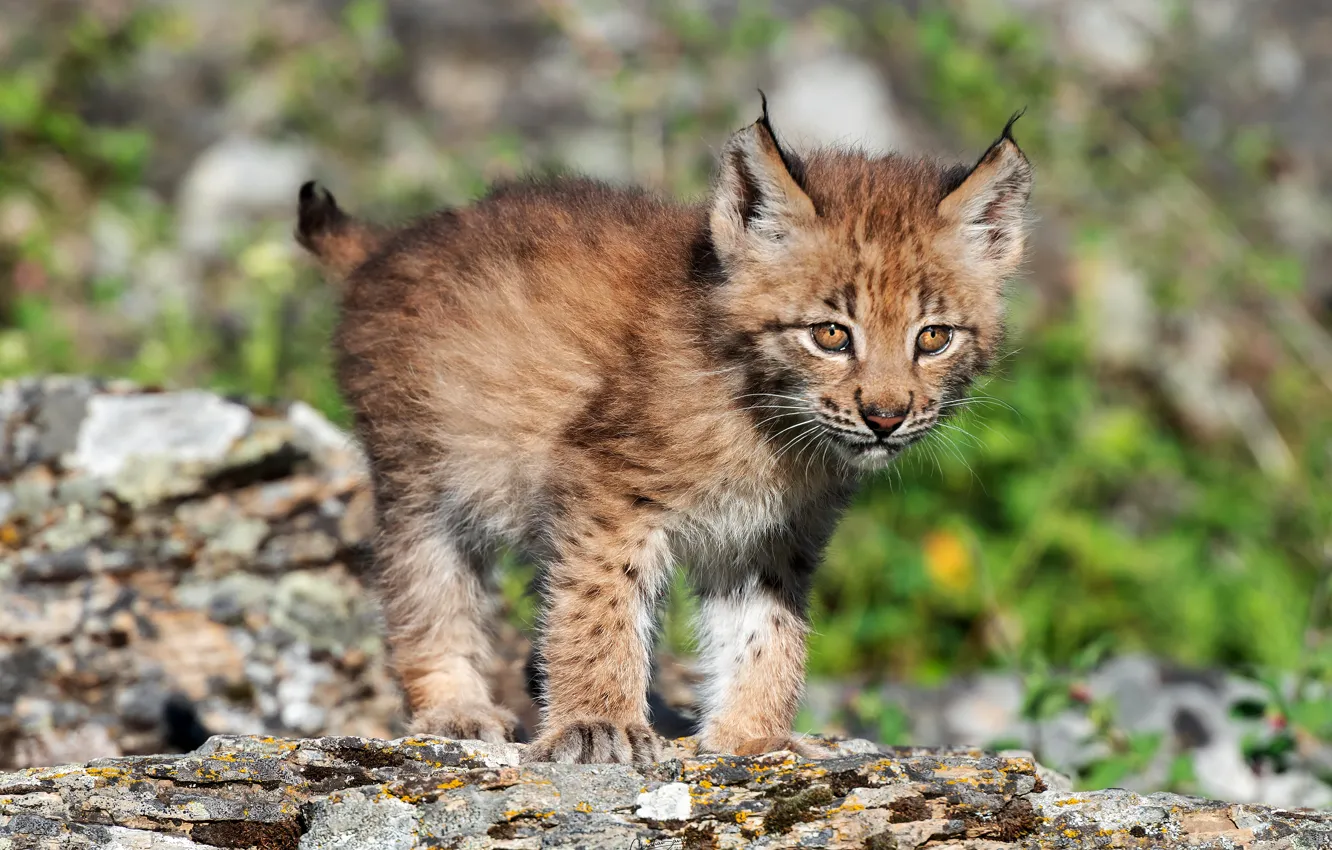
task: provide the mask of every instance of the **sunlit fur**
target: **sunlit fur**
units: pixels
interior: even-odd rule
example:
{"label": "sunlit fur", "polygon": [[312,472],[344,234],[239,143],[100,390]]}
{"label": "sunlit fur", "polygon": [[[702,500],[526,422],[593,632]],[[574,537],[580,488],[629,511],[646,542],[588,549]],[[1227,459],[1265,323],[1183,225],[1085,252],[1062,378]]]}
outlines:
{"label": "sunlit fur", "polygon": [[[765,116],[726,143],[712,196],[697,206],[574,178],[509,184],[465,208],[440,212],[392,233],[348,219],[326,192],[303,191],[298,237],[346,287],[336,340],[339,380],[371,462],[379,520],[378,571],[393,654],[419,732],[497,740],[513,733],[513,717],[486,692],[493,610],[490,570],[498,548],[511,545],[541,566],[545,603],[538,646],[544,678],[543,726],[524,758],[569,761],[649,761],[656,753],[645,701],[655,611],[673,568],[686,565],[700,597],[700,662],[708,677],[701,734],[705,749],[746,753],[786,745],[803,684],[808,586],[829,535],[860,478],[924,435],[994,356],[1001,337],[1001,284],[1020,263],[1031,170],[1008,129],[973,167],[831,149],[800,158],[780,147]],[[851,349],[832,353],[815,343],[811,327],[830,321],[852,330]],[[930,324],[953,328],[950,344],[936,355],[918,353],[915,338]],[[892,431],[871,429],[866,417],[906,417]]]}

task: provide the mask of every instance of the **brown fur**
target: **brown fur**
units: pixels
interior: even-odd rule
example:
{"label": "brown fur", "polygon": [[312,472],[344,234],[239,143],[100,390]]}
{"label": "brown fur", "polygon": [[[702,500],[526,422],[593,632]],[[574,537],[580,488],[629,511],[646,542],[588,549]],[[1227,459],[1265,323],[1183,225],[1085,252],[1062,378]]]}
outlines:
{"label": "brown fur", "polygon": [[[498,546],[515,546],[542,566],[546,605],[539,648],[546,677],[543,725],[526,758],[568,761],[647,761],[655,754],[646,703],[654,611],[675,563],[687,562],[701,599],[701,661],[710,678],[701,741],[709,749],[742,753],[787,742],[803,684],[808,584],[832,528],[862,473],[882,466],[944,416],[1001,343],[1001,283],[1019,264],[1030,168],[1008,130],[973,168],[842,151],[819,151],[802,160],[780,147],[765,116],[728,142],[711,202],[694,207],[581,179],[519,183],[498,189],[468,208],[439,212],[387,237],[345,216],[327,193],[303,192],[300,236],[334,274],[347,273],[342,318],[336,333],[339,380],[370,458],[381,530],[377,552],[394,659],[420,732],[499,739],[512,733],[513,718],[485,690],[492,606],[489,567]],[[811,327],[829,321],[849,328],[856,343],[850,355],[825,352],[812,343]],[[932,357],[916,352],[916,336],[926,320],[953,328],[949,350]]]}

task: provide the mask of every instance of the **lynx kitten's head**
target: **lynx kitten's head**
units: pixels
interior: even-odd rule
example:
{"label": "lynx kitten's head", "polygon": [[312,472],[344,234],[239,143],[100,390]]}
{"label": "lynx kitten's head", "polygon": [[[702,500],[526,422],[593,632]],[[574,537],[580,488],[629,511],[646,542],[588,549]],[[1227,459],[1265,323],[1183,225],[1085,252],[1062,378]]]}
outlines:
{"label": "lynx kitten's head", "polygon": [[763,118],[735,134],[724,149],[710,215],[712,244],[728,281],[713,294],[728,321],[723,346],[745,366],[749,387],[743,400],[763,427],[783,441],[800,442],[799,452],[820,451],[866,469],[880,466],[929,431],[991,360],[1002,339],[1002,285],[1021,263],[1032,167],[1011,136],[1012,121],[975,166],[949,166],[894,155],[875,157],[856,152],[825,150],[800,158],[781,147],[768,121],[765,106]]}

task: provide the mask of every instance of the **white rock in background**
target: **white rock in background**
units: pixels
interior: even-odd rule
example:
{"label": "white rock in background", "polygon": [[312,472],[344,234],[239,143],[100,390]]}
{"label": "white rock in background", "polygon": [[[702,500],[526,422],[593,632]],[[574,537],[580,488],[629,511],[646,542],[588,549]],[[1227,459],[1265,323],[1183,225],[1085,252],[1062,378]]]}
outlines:
{"label": "white rock in background", "polygon": [[223,459],[234,442],[246,433],[253,417],[246,407],[222,399],[205,391],[192,390],[179,392],[137,395],[100,395],[89,399],[86,416],[81,425],[71,463],[73,467],[95,476],[112,478],[136,460],[165,457],[178,462],[211,462]]}
{"label": "white rock in background", "polygon": [[1322,193],[1317,171],[1306,162],[1298,162],[1290,171],[1263,188],[1259,201],[1266,216],[1281,241],[1306,257],[1312,256],[1332,238],[1332,206]]}
{"label": "white rock in background", "polygon": [[607,45],[620,52],[630,52],[643,49],[654,35],[654,24],[647,10],[648,3],[638,0],[621,0],[607,3],[602,0],[575,0],[567,5],[572,9],[571,19],[575,22],[579,36],[592,42]]}
{"label": "white rock in background", "polygon": [[1084,319],[1091,334],[1091,348],[1098,361],[1119,368],[1131,368],[1147,365],[1147,360],[1154,356],[1153,340],[1156,332],[1156,310],[1144,275],[1124,262],[1123,252],[1116,247],[1107,247],[1086,253],[1078,258],[1075,276],[1079,293],[1085,304]]}
{"label": "white rock in background", "polygon": [[316,157],[307,148],[242,136],[232,136],[215,143],[198,157],[183,180],[179,194],[179,236],[182,247],[199,258],[219,255],[229,238],[244,232],[244,228],[261,218],[294,218],[297,192],[301,184],[313,176]]}
{"label": "white rock in background", "polygon": [[331,453],[344,454],[359,457],[359,447],[353,436],[334,425],[317,410],[305,402],[299,400],[292,403],[287,410],[288,419],[296,429],[296,441],[300,447],[318,459],[323,460]]}
{"label": "white rock in background", "polygon": [[589,127],[569,134],[559,141],[556,146],[562,161],[572,170],[600,179],[615,182],[632,182],[635,176],[629,140],[624,133],[610,128]]}
{"label": "white rock in background", "polygon": [[987,745],[994,741],[1018,737],[1021,724],[1017,721],[1023,698],[1021,682],[1010,676],[998,675],[980,675],[976,680],[973,687],[968,689],[957,699],[944,708],[945,722],[960,743]]}
{"label": "white rock in background", "polygon": [[89,223],[89,233],[93,247],[93,274],[100,278],[128,277],[136,253],[137,243],[133,220],[113,204],[104,202],[96,204]]}
{"label": "white rock in background", "polygon": [[845,144],[863,145],[871,150],[887,152],[910,147],[909,138],[888,86],[876,69],[862,59],[832,48],[812,56],[784,64],[776,84],[768,94],[772,120],[779,134],[794,143],[808,145]]}
{"label": "white rock in background", "polygon": [[1242,0],[1204,0],[1190,4],[1189,10],[1192,19],[1198,30],[1204,37],[1211,39],[1219,39],[1231,34],[1239,21]]}
{"label": "white rock in background", "polygon": [[1271,92],[1278,95],[1287,96],[1292,95],[1304,80],[1304,59],[1288,34],[1284,32],[1274,32],[1263,36],[1255,46],[1254,66],[1259,81]]}
{"label": "white rock in background", "polygon": [[1072,56],[1108,77],[1121,81],[1134,79],[1145,72],[1153,57],[1155,42],[1167,34],[1170,24],[1170,7],[1159,0],[1084,0],[1066,5],[1063,16],[1065,46]]}
{"label": "white rock in background", "polygon": [[440,56],[425,57],[415,71],[415,88],[430,111],[465,124],[488,125],[496,121],[511,83],[505,70],[492,63],[455,56]]}

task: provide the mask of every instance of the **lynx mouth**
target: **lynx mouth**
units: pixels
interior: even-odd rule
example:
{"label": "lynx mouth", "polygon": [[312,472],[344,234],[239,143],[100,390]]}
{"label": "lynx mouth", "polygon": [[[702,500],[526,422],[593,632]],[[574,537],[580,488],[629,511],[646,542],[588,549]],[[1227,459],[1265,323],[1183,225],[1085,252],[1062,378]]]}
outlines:
{"label": "lynx mouth", "polygon": [[885,464],[898,456],[908,443],[895,440],[885,441],[870,435],[853,432],[824,423],[823,428],[826,439],[831,443],[851,462],[857,465],[872,468]]}
{"label": "lynx mouth", "polygon": [[870,467],[877,467],[894,460],[908,448],[926,436],[932,428],[923,427],[906,434],[896,434],[885,439],[850,431],[824,423],[823,426],[827,439],[855,464]]}

